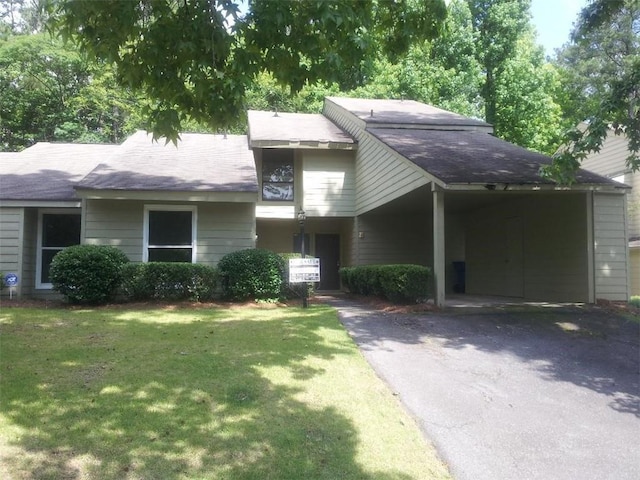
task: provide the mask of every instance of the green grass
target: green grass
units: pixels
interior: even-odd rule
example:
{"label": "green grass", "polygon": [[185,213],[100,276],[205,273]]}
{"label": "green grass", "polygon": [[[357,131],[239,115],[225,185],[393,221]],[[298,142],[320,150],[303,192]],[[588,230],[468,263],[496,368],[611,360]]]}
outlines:
{"label": "green grass", "polygon": [[333,309],[315,305],[308,309],[276,307],[122,309],[46,309],[4,308],[0,314],[0,478],[21,479],[392,479],[449,478],[448,471],[386,386],[375,376],[340,324]]}

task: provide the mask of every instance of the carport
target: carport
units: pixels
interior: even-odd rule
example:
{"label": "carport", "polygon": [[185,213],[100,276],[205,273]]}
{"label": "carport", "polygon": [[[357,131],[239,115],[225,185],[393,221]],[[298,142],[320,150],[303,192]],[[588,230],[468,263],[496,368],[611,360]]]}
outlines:
{"label": "carport", "polygon": [[497,296],[535,301],[594,303],[597,298],[626,299],[628,284],[626,237],[626,221],[624,211],[625,188],[606,178],[581,170],[570,187],[563,187],[539,176],[540,167],[551,162],[549,157],[521,148],[485,133],[461,131],[368,128],[367,132],[421,169],[425,179],[425,184],[377,208],[358,216],[357,227],[356,264],[411,262],[433,266],[435,303],[444,306],[447,293]]}
{"label": "carport", "polygon": [[597,299],[627,300],[629,295],[628,243],[625,198],[626,186],[587,171],[579,170],[572,185],[563,187],[540,175],[540,168],[551,163],[551,158],[515,145],[493,136],[493,127],[485,122],[410,100],[378,100],[327,97],[323,113],[358,142],[355,169],[355,216],[349,249],[351,265],[383,263],[416,263],[433,267],[435,303],[444,306],[446,294],[464,290],[469,294],[561,302],[593,302]]}

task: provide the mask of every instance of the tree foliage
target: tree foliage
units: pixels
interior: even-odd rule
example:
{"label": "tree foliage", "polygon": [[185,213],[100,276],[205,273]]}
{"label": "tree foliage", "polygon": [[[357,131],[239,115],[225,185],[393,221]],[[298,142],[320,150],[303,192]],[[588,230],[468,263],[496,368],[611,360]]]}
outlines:
{"label": "tree foliage", "polygon": [[[496,120],[498,99],[498,83],[505,70],[508,60],[514,56],[520,36],[529,27],[530,15],[530,0],[468,0],[472,16],[474,28],[477,38],[476,57],[483,68],[485,76],[483,88],[483,95],[485,102],[485,119],[488,123],[495,124]],[[496,133],[500,133],[498,128]]]}
{"label": "tree foliage", "polygon": [[629,141],[629,154],[626,165],[633,170],[640,169],[640,0],[594,0],[582,10],[572,34],[572,42],[564,47],[558,54],[556,61],[562,77],[562,101],[566,118],[574,126],[565,135],[566,148],[556,156],[553,166],[545,171],[547,175],[569,184],[580,163],[589,153],[599,151],[606,136],[612,131],[616,134],[625,134]]}
{"label": "tree foliage", "polygon": [[142,126],[142,100],[126,90],[115,85],[113,69],[106,65],[87,62],[78,52],[45,34],[11,36],[5,41],[0,40],[0,150],[15,151],[39,141],[104,142],[119,142],[135,129]]}
{"label": "tree foliage", "polygon": [[320,82],[336,82],[344,88],[361,83],[364,64],[379,50],[391,56],[401,55],[416,38],[434,37],[446,13],[443,0],[416,1],[412,0],[337,0],[330,2],[283,2],[279,0],[253,0],[248,2],[248,11],[241,14],[237,0],[151,0],[106,2],[98,0],[49,0],[50,27],[65,38],[75,40],[82,50],[96,58],[116,65],[118,82],[142,92],[155,103],[149,111],[154,137],[164,136],[175,141],[184,121],[190,119],[208,124],[213,128],[225,127],[233,123],[245,107],[245,93],[258,74],[270,71],[276,80],[298,91],[305,85]]}

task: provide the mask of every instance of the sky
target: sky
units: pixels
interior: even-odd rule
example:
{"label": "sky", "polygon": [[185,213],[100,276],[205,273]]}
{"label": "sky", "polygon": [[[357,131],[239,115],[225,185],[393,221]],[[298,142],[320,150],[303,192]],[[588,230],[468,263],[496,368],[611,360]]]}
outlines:
{"label": "sky", "polygon": [[588,2],[588,0],[532,0],[531,12],[532,14],[532,22],[535,27],[538,34],[537,40],[539,44],[543,46],[547,55],[552,55],[555,49],[560,47],[569,41],[569,36],[573,25],[580,11]]}

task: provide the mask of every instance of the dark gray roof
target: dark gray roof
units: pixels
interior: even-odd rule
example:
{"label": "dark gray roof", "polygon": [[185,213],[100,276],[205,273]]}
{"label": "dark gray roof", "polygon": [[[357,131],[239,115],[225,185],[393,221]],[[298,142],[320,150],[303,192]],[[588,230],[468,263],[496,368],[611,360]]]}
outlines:
{"label": "dark gray roof", "polygon": [[44,142],[36,144],[18,153],[5,153],[0,156],[0,199],[6,200],[53,201],[62,201],[77,200],[73,186],[92,170],[100,162],[110,157],[120,147],[116,145],[49,143]]}
{"label": "dark gray roof", "polygon": [[[515,145],[483,132],[438,130],[384,129],[368,128],[369,132],[391,148],[429,173],[446,184],[497,184],[524,185],[553,184],[552,181],[542,178],[539,174],[540,167],[551,163],[551,158]],[[579,170],[576,176],[576,181],[581,184],[610,185],[614,184],[611,180],[584,170]]]}
{"label": "dark gray roof", "polygon": [[336,97],[328,97],[324,100],[332,102],[362,120],[370,127],[389,125],[404,126],[416,128],[425,127],[433,128],[440,127],[447,127],[451,129],[469,129],[478,128],[490,130],[491,125],[481,120],[470,118],[429,105],[411,100],[397,100],[367,99]]}
{"label": "dark gray roof", "polygon": [[181,134],[181,139],[176,146],[172,143],[165,144],[164,140],[153,142],[152,137],[141,131],[128,138],[122,145],[115,156],[107,162],[100,164],[76,186],[80,189],[103,190],[159,191],[257,192],[258,186],[253,154],[249,149],[246,136],[242,135]]}
{"label": "dark gray roof", "polygon": [[320,114],[314,114],[296,113],[255,111],[249,110],[248,114],[249,140],[252,147],[287,146],[293,146],[347,148],[355,148],[356,141],[324,116]]}

